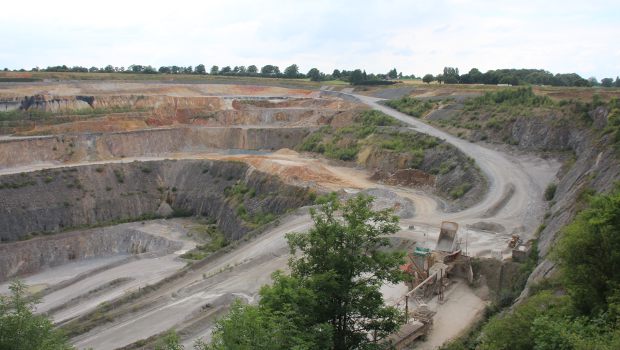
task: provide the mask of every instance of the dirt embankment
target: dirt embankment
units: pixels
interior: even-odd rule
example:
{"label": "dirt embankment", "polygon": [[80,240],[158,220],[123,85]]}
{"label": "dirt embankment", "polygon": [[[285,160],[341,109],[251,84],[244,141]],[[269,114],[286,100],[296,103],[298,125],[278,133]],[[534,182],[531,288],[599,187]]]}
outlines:
{"label": "dirt embankment", "polygon": [[[133,221],[159,215],[162,207],[170,206],[176,215],[200,215],[213,218],[228,239],[235,240],[240,238],[263,222],[271,215],[277,215],[306,204],[312,199],[309,190],[285,184],[276,177],[257,171],[245,163],[230,161],[161,161],[83,166],[0,176],[0,239],[4,241],[23,239],[41,233],[51,233],[72,228],[113,223],[120,221]],[[235,186],[240,186],[241,195],[236,195]]]}

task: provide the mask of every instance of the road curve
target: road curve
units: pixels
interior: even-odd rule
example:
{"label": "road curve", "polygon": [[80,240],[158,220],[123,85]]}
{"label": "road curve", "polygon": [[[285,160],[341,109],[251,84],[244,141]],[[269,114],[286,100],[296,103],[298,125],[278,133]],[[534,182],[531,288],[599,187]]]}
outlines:
{"label": "road curve", "polygon": [[554,178],[560,164],[554,160],[547,160],[532,156],[516,156],[461,139],[429,125],[417,119],[381,104],[382,99],[358,94],[346,94],[359,100],[372,108],[389,115],[409,125],[416,131],[442,139],[456,147],[468,156],[474,159],[487,179],[489,188],[488,193],[480,202],[465,210],[454,213],[425,212],[427,215],[419,214],[416,221],[435,222],[439,220],[451,220],[466,224],[481,221],[490,221],[501,224],[510,232],[517,232],[526,237],[531,236],[542,218],[544,211],[543,192],[545,188]]}

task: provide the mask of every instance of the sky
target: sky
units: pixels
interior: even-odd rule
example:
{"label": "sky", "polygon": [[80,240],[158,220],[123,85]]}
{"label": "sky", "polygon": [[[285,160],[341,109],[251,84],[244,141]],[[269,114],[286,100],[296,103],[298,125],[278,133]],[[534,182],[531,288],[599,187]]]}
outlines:
{"label": "sky", "polygon": [[0,7],[0,68],[16,69],[59,65],[97,67],[108,65],[127,67],[132,64],[194,66],[198,64],[225,66],[275,64],[282,69],[295,62],[303,73],[314,67],[328,73],[335,69],[364,69],[368,72],[385,73],[393,67],[407,75],[438,74],[445,66],[458,67],[463,74],[475,67],[483,71],[502,68],[538,68],[561,74],[575,72],[585,77],[617,77],[620,73],[620,1],[494,0],[386,0],[378,1],[298,0],[292,1],[258,0],[144,1],[122,0],[88,1],[80,0],[28,1],[5,0]]}

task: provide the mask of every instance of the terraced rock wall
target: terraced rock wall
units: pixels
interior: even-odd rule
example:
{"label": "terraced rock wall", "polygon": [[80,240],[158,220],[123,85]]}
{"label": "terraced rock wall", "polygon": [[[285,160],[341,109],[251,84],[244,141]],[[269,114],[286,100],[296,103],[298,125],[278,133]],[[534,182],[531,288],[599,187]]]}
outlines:
{"label": "terraced rock wall", "polygon": [[145,130],[114,133],[99,133],[28,138],[0,139],[0,169],[44,162],[70,162],[103,160],[123,157],[146,156],[159,156],[178,152],[207,151],[219,149],[266,150],[275,150],[283,148],[293,148],[314,128],[267,128],[263,129],[245,128],[222,128],[182,127],[180,128]]}
{"label": "terraced rock wall", "polygon": [[[161,207],[169,206],[178,215],[200,215],[209,217],[215,220],[228,239],[235,240],[256,228],[261,219],[270,214],[277,215],[310,202],[310,195],[307,189],[285,184],[276,177],[259,172],[243,163],[228,161],[214,161],[185,160],[181,161],[160,161],[84,166],[0,176],[0,241],[11,241],[23,239],[45,233],[52,233],[70,229],[129,221],[155,217],[161,213]],[[241,183],[252,195],[232,198],[227,196],[227,189]]]}

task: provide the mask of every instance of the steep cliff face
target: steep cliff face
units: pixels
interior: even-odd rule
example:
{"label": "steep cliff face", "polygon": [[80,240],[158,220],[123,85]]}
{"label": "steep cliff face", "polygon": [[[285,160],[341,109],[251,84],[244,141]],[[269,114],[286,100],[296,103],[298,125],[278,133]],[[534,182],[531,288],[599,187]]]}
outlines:
{"label": "steep cliff face", "polygon": [[143,130],[139,131],[112,133],[99,133],[28,138],[0,139],[0,169],[43,162],[70,162],[102,160],[121,157],[142,156],[158,156],[177,152],[206,151],[217,149],[272,150],[295,147],[313,128],[267,128],[263,129],[241,128],[186,128]]}
{"label": "steep cliff face", "polygon": [[146,233],[135,229],[114,227],[116,228],[99,228],[82,231],[76,231],[23,242],[0,244],[0,281],[4,281],[12,277],[39,271],[43,268],[57,266],[73,261],[92,258],[120,255],[149,253],[160,254],[171,253],[181,248],[182,243]]}
{"label": "steep cliff face", "polygon": [[594,124],[591,129],[559,127],[547,124],[543,129],[548,131],[549,135],[542,136],[534,124],[521,129],[525,132],[515,134],[515,142],[530,149],[549,150],[571,150],[574,154],[574,159],[569,160],[558,174],[557,188],[540,232],[538,244],[540,256],[543,260],[530,277],[529,283],[537,281],[553,272],[555,265],[547,257],[561,233],[562,228],[572,221],[577,212],[585,207],[588,193],[598,192],[602,193],[610,191],[620,179],[620,157],[617,149],[613,144],[612,136],[601,134],[600,130],[604,129],[607,123],[608,110],[604,108],[598,108],[589,114],[594,117]]}
{"label": "steep cliff face", "polygon": [[[201,215],[214,218],[228,239],[238,239],[256,227],[253,217],[271,214],[281,214],[291,208],[295,208],[310,202],[309,190],[284,184],[277,178],[257,171],[242,162],[206,161],[175,161],[137,162],[122,164],[109,164],[102,166],[85,166],[0,176],[0,240],[7,241],[22,239],[41,233],[56,232],[72,228],[153,217],[162,203],[167,203],[179,213],[189,215]],[[239,183],[252,189],[252,195],[234,201],[226,197],[225,190]],[[244,216],[239,215],[242,205]]]}

